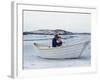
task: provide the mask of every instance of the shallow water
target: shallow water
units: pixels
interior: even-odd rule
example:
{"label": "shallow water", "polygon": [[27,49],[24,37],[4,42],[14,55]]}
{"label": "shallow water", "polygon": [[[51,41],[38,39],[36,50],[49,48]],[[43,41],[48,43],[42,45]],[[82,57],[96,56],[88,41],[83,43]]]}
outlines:
{"label": "shallow water", "polygon": [[[78,66],[76,67],[83,66],[90,66],[91,64],[91,51],[90,53],[91,49],[90,44],[88,45],[84,51],[79,59],[45,59],[37,56],[37,54],[32,46],[32,45],[34,42],[39,43],[43,43],[49,45],[51,45],[52,41],[52,37],[54,36],[50,35],[52,36],[42,35],[25,35],[24,37],[24,41],[23,56],[23,61],[24,59],[23,68],[26,69],[34,69],[49,68],[56,68],[69,67],[73,67]],[[63,39],[63,45],[71,44],[79,42],[83,40],[83,41],[85,40],[89,40],[91,39],[90,35],[74,35],[74,37],[70,37],[70,35],[66,36],[62,36],[62,37],[67,39]]]}

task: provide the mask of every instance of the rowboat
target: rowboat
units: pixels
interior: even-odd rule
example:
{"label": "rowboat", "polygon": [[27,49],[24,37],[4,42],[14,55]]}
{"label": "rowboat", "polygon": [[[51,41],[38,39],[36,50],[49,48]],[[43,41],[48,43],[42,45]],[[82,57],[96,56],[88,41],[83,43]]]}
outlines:
{"label": "rowboat", "polygon": [[84,42],[80,42],[68,45],[57,47],[52,47],[47,45],[36,43],[33,44],[34,49],[37,51],[37,56],[41,57],[42,58],[49,58],[53,59],[64,58],[79,58],[88,44],[89,44],[90,41],[82,41]]}

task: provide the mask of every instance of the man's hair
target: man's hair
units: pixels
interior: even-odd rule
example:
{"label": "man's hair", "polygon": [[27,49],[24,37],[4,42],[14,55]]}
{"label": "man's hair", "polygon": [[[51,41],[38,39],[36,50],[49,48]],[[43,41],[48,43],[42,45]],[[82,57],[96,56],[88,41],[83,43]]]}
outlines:
{"label": "man's hair", "polygon": [[60,37],[57,33],[54,38],[57,39],[61,38],[61,35]]}

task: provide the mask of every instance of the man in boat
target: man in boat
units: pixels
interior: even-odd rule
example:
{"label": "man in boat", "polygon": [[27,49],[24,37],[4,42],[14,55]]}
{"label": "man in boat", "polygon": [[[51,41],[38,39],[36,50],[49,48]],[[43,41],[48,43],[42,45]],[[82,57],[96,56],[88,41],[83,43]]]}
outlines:
{"label": "man in boat", "polygon": [[61,35],[60,37],[59,33],[56,33],[52,41],[52,47],[57,47],[62,45]]}

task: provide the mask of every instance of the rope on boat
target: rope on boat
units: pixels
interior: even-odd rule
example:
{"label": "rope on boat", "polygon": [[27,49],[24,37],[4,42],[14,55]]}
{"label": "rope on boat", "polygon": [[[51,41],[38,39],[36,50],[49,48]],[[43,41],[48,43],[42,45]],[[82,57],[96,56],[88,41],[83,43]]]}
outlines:
{"label": "rope on boat", "polygon": [[90,42],[91,41],[89,41],[85,42],[85,43],[82,50],[81,51],[79,57],[80,57],[83,52],[86,48]]}

